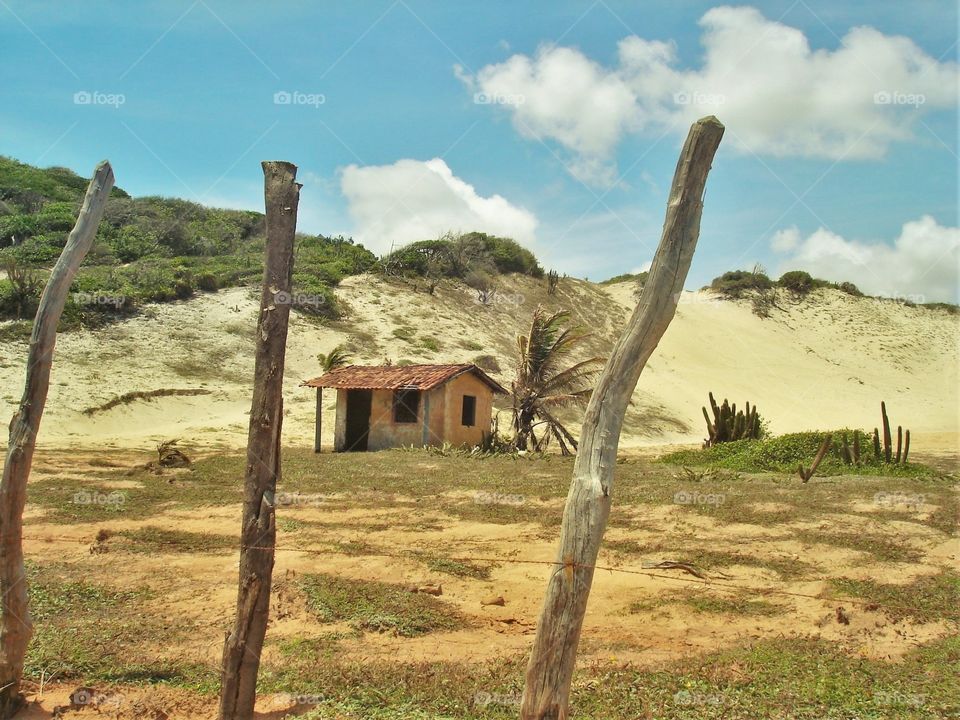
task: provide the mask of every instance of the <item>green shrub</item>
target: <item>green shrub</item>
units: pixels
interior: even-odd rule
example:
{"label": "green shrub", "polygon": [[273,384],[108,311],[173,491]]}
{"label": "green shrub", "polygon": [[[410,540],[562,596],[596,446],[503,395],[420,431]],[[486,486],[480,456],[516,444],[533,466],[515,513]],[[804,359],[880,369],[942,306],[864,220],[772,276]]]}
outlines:
{"label": "green shrub", "polygon": [[711,282],[710,288],[729,299],[738,299],[749,291],[757,291],[769,289],[773,284],[769,277],[760,270],[748,271],[740,270],[726,272]]}
{"label": "green shrub", "polygon": [[[808,465],[817,453],[827,431],[811,431],[789,434],[757,440],[744,440],[717,444],[705,449],[679,451],[663,456],[660,461],[675,465],[700,466],[704,465],[747,472],[779,472],[794,473],[801,463]],[[860,466],[844,464],[842,453],[842,437],[845,433],[852,444],[854,430],[847,428],[829,431],[833,438],[831,447],[818,469],[820,475],[855,473],[891,475],[927,475],[931,473],[930,469],[923,465],[912,463],[905,465],[888,465],[876,460],[872,447],[872,432],[859,431],[861,439],[861,462]]]}
{"label": "green shrub", "polygon": [[780,276],[777,284],[781,287],[790,291],[797,295],[807,295],[814,287],[814,280],[810,274],[802,270],[788,271]]}
{"label": "green shrub", "polygon": [[845,293],[855,297],[863,297],[863,294],[854,283],[848,282],[842,282],[836,285],[837,289]]}

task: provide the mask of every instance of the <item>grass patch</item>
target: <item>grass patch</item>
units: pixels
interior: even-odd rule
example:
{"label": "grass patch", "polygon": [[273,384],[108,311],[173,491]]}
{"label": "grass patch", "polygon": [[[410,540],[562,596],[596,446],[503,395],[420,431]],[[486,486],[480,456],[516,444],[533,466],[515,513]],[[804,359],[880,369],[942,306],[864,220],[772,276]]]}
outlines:
{"label": "grass patch", "polygon": [[673,593],[645,600],[636,601],[629,606],[628,611],[633,614],[653,611],[662,608],[681,605],[689,608],[698,613],[744,616],[769,616],[783,614],[785,610],[784,606],[755,598],[747,592],[732,594],[724,593],[715,595],[708,592],[691,590],[683,593]]}
{"label": "grass patch", "polygon": [[411,592],[399,586],[376,581],[356,580],[325,574],[303,576],[301,587],[306,596],[308,608],[322,623],[347,622],[360,631],[387,632],[404,637],[414,637],[437,631],[451,630],[467,626],[467,621],[456,610],[432,596]]}
{"label": "grass patch", "polygon": [[923,623],[944,620],[960,622],[960,575],[955,570],[932,576],[923,577],[907,585],[885,584],[870,580],[857,580],[846,578],[838,578],[831,581],[832,586],[841,594],[858,597],[877,604],[894,620],[909,618]]}
{"label": "grass patch", "polygon": [[820,544],[867,553],[884,562],[920,562],[924,556],[923,552],[906,545],[902,541],[875,534],[860,532],[830,532],[819,530],[794,530],[794,537],[801,542],[812,545]]}
{"label": "grass patch", "polygon": [[202,533],[163,529],[158,527],[147,526],[138,529],[118,532],[115,537],[120,540],[114,547],[119,550],[128,552],[146,554],[180,553],[195,554],[205,554],[231,552],[238,549],[238,539],[232,536],[210,533]]}
{"label": "grass patch", "polygon": [[88,416],[107,411],[121,405],[126,405],[138,400],[150,400],[160,397],[209,395],[212,391],[204,389],[171,389],[167,388],[150,391],[137,391],[126,393],[111,400],[101,405],[85,409],[83,413]]}
{"label": "grass patch", "polygon": [[707,570],[726,568],[738,565],[772,570],[786,580],[794,580],[814,574],[816,568],[808,563],[787,558],[770,558],[758,557],[741,553],[686,546],[676,542],[670,543],[658,542],[642,544],[632,540],[604,540],[603,548],[623,556],[655,556],[660,558],[689,563]]}
{"label": "grass patch", "polygon": [[[747,472],[780,472],[794,474],[801,463],[809,467],[827,432],[803,432],[789,434],[758,440],[742,440],[714,445],[708,448],[684,450],[670,453],[660,458],[661,462],[681,466],[708,466]],[[817,471],[818,476],[846,474],[909,477],[928,477],[936,475],[935,471],[922,464],[887,464],[877,461],[872,452],[870,436],[861,431],[861,442],[863,446],[860,465],[848,465],[843,462],[841,436],[845,433],[852,441],[853,429],[830,430],[835,440]]]}
{"label": "grass patch", "polygon": [[485,564],[453,559],[421,552],[413,552],[413,556],[427,566],[430,570],[462,578],[468,578],[480,580],[489,580],[491,576],[491,568],[490,564]]}

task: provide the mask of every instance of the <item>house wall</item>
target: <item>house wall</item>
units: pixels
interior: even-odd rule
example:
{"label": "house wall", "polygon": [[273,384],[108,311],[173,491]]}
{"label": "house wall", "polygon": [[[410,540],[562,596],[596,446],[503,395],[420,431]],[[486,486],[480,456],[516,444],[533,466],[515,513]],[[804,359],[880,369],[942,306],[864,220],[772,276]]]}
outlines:
{"label": "house wall", "polygon": [[408,446],[438,445],[443,443],[443,425],[445,400],[442,386],[422,394],[418,411],[418,421],[414,423],[395,423],[393,416],[393,400],[394,392],[390,390],[374,390],[372,398],[371,423],[368,444],[368,450],[377,450],[391,447]]}
{"label": "house wall", "polygon": [[[401,446],[441,445],[446,442],[456,446],[478,444],[490,429],[493,393],[488,386],[471,373],[465,373],[443,385],[421,395],[417,423],[395,423],[393,417],[393,390],[373,390],[372,397],[368,450],[377,450]],[[347,397],[348,390],[338,390],[334,436],[334,451],[341,451],[345,448]],[[462,399],[465,394],[477,397],[475,427],[465,427],[461,425]]]}
{"label": "house wall", "polygon": [[[489,433],[491,426],[493,394],[489,386],[479,379],[472,373],[464,373],[444,385],[445,405],[448,410],[444,419],[443,438],[453,446],[465,445],[472,446],[479,444],[483,438],[484,434]],[[464,395],[476,396],[476,408],[475,425],[467,428],[461,424],[462,414],[462,399]]]}

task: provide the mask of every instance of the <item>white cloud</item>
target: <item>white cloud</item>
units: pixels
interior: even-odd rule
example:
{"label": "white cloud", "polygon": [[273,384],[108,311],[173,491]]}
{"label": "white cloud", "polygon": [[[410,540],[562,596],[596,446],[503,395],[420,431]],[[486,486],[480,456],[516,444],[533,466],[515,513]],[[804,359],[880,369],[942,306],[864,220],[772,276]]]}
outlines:
{"label": "white cloud", "polygon": [[943,301],[957,303],[960,290],[960,228],[940,226],[932,216],[925,215],[917,220],[905,223],[893,244],[848,240],[822,227],[803,240],[795,228],[777,233],[796,234],[796,242],[780,266],[781,271],[796,269],[806,270],[814,276],[837,282],[851,281],[867,294],[906,298],[919,302]]}
{"label": "white cloud", "polygon": [[800,230],[795,226],[777,231],[773,236],[771,240],[771,248],[777,252],[786,252],[795,249],[800,241]]}
{"label": "white cloud", "polygon": [[952,107],[957,101],[957,63],[939,63],[908,38],[885,35],[870,27],[851,27],[835,50],[812,49],[802,31],[767,19],[755,8],[722,6],[707,11],[701,19],[704,59],[699,69],[679,69],[674,44],[628,36],[618,44],[618,65],[607,69],[572,47],[542,46],[534,57],[515,55],[501,63],[485,66],[473,77],[456,68],[456,75],[474,91],[484,93],[509,113],[522,136],[555,141],[567,152],[567,166],[576,177],[602,186],[616,181],[616,167],[612,159],[617,145],[627,134],[645,131],[662,132],[674,127],[679,134],[697,117],[715,113],[728,127],[728,142],[741,150],[776,156],[803,156],[829,158],[881,158],[892,142],[911,139],[913,121],[926,110]]}
{"label": "white cloud", "polygon": [[376,253],[387,253],[393,244],[399,246],[414,241],[435,238],[448,231],[460,232],[479,231],[512,238],[529,247],[535,242],[537,219],[530,211],[512,204],[500,195],[485,197],[478,194],[473,186],[456,177],[443,160],[435,159],[426,162],[404,159],[390,165],[360,167],[352,164],[341,172],[341,190],[348,202],[350,214],[355,224],[354,238]]}

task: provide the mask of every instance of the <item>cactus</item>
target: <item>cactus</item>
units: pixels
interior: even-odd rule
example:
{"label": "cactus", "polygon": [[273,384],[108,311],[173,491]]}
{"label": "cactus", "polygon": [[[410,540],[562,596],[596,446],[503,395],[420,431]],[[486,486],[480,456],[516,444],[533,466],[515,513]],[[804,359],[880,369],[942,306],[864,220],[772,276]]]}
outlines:
{"label": "cactus", "polygon": [[551,269],[546,276],[548,295],[555,295],[559,282],[559,276],[557,272]]}
{"label": "cactus", "polygon": [[747,402],[745,410],[738,411],[735,402],[732,406],[726,399],[718,406],[711,391],[709,398],[713,415],[712,419],[706,407],[702,408],[708,431],[708,438],[705,443],[705,448],[720,442],[728,442],[744,439],[759,439],[761,430],[761,420],[756,407]]}
{"label": "cactus", "polygon": [[884,460],[887,464],[891,463],[892,458],[890,425],[885,406],[885,402],[881,401],[881,409],[883,429]]}
{"label": "cactus", "polygon": [[859,431],[855,429],[853,440],[853,449],[854,463],[859,466],[860,464],[860,442]]}
{"label": "cactus", "polygon": [[[881,401],[881,410],[883,429],[883,462],[887,464],[906,464],[909,451],[910,432],[901,426],[897,426],[897,444],[895,454],[893,448],[891,427],[887,413],[885,402]],[[880,461],[879,440],[879,432],[875,428],[874,433],[875,456],[878,462]]]}
{"label": "cactus", "polygon": [[804,483],[808,482],[815,472],[831,446],[831,442],[832,438],[830,434],[826,434],[824,438],[811,466],[808,470],[804,468],[802,464],[798,468],[799,475]]}

